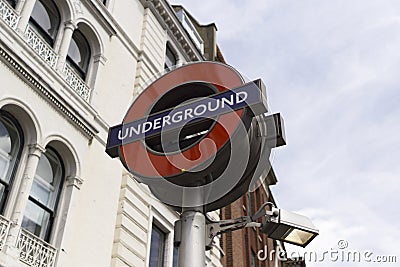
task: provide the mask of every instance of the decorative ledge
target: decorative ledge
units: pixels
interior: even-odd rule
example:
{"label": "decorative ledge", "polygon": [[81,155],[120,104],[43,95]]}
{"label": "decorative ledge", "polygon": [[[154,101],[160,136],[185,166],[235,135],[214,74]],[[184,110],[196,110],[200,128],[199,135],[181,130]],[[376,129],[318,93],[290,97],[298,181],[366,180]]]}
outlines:
{"label": "decorative ledge", "polygon": [[63,77],[64,79],[76,93],[86,101],[88,102],[90,97],[91,90],[87,85],[76,73],[70,66],[66,63],[63,70]]}
{"label": "decorative ledge", "polygon": [[2,21],[3,21],[14,30],[16,30],[20,17],[10,5],[6,2],[2,0],[0,0],[0,17]]}
{"label": "decorative ledge", "polygon": [[9,51],[7,51],[2,47],[0,45],[0,60],[2,61],[12,69],[15,71],[18,76],[31,86],[33,90],[37,90],[43,97],[51,102],[60,112],[64,114],[81,130],[90,138],[93,138],[99,131],[93,127],[85,120],[72,112],[67,104],[62,102],[53,95],[37,78],[31,75],[30,71],[23,66],[17,62],[15,58],[18,58],[18,56]]}
{"label": "decorative ledge", "polygon": [[58,56],[50,45],[42,39],[40,35],[38,34],[28,25],[24,35],[26,43],[43,59],[46,63],[54,69],[56,65],[58,58]]}
{"label": "decorative ledge", "polygon": [[10,221],[5,218],[4,217],[0,215],[0,250],[2,250],[4,246],[5,242],[9,232],[10,226]]}
{"label": "decorative ledge", "polygon": [[20,252],[19,260],[31,266],[44,267],[53,267],[55,263],[57,253],[57,249],[52,246],[29,232],[21,228],[17,243],[17,247]]}

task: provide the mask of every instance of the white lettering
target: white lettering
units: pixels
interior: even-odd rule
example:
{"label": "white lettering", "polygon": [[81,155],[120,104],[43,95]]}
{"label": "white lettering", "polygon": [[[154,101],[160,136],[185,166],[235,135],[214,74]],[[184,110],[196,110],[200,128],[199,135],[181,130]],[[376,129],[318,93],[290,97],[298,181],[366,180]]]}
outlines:
{"label": "white lettering", "polygon": [[[206,112],[207,108],[207,106],[203,104],[202,104],[198,106],[194,109],[194,113],[196,116],[200,116],[202,115]],[[200,112],[198,111],[200,108],[204,109]]]}
{"label": "white lettering", "polygon": [[183,112],[179,111],[177,112],[174,114],[173,114],[172,118],[172,122],[175,123],[177,123],[181,121],[182,119],[182,113]]}
{"label": "white lettering", "polygon": [[[220,101],[218,100],[210,99],[210,102],[208,102],[208,110],[212,112],[212,111],[216,111],[219,107]],[[212,102],[215,102],[216,104],[215,108],[212,108],[211,106]]]}
{"label": "white lettering", "polygon": [[224,108],[225,103],[226,103],[231,106],[235,105],[234,104],[234,99],[232,94],[230,97],[230,102],[229,99],[225,98],[220,99],[222,100],[222,103],[221,108]]}
{"label": "white lettering", "polygon": [[121,136],[122,132],[122,128],[120,131],[119,129],[118,135],[118,139],[121,140],[125,139],[127,137],[128,133],[128,128],[126,128],[125,131],[125,135],[123,137]]}
{"label": "white lettering", "polygon": [[[239,91],[236,95],[236,102],[237,104],[242,102],[246,101],[248,97],[248,93],[244,91],[240,92]],[[244,96],[241,96],[242,95]]]}
{"label": "white lettering", "polygon": [[141,134],[140,133],[141,125],[140,123],[137,127],[137,128],[136,130],[133,126],[129,128],[131,129],[130,130],[129,137],[132,137],[133,136],[133,132],[137,135]]}
{"label": "white lettering", "polygon": [[[143,123],[142,133],[145,133],[152,129],[152,122],[147,121]],[[148,126],[148,128],[145,127]]]}
{"label": "white lettering", "polygon": [[163,117],[163,121],[162,126],[163,128],[166,124],[170,125],[171,124],[170,119],[170,117],[171,116],[167,115]]}
{"label": "white lettering", "polygon": [[162,118],[158,118],[154,120],[153,123],[153,129],[159,129],[161,127],[160,123]]}
{"label": "white lettering", "polygon": [[186,120],[189,118],[187,117],[193,118],[192,112],[194,111],[190,108],[189,108],[185,110],[185,115],[184,120]]}

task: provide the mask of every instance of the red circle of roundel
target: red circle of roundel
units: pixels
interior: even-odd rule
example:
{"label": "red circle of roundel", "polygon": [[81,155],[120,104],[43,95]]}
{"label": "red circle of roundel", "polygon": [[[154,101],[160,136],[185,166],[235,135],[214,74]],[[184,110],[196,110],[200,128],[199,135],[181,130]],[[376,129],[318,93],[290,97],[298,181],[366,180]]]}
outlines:
{"label": "red circle of roundel", "polygon": [[[240,119],[243,113],[243,109],[239,109],[234,112],[227,113],[219,116],[217,122],[209,131],[205,137],[213,141],[214,145],[209,142],[200,142],[184,151],[166,155],[153,152],[147,149],[143,141],[137,141],[127,144],[123,144],[120,148],[120,158],[122,162],[131,172],[140,177],[152,178],[161,177],[170,177],[181,174],[183,170],[190,170],[211,158],[229,139],[236,129],[240,122]],[[214,62],[199,62],[186,65],[167,73],[159,78],[144,90],[132,104],[124,118],[123,123],[128,123],[146,116],[149,109],[162,95],[179,85],[190,82],[203,82],[213,84],[221,92],[237,87],[243,84],[243,79],[234,69],[226,65]],[[212,145],[208,148],[203,148],[208,144]]]}

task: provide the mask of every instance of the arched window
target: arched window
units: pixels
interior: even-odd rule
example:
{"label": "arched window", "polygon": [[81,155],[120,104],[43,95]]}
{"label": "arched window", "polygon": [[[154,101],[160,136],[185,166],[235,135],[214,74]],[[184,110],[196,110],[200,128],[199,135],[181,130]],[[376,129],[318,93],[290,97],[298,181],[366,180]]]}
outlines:
{"label": "arched window", "polygon": [[63,180],[65,175],[64,172],[64,167],[61,159],[57,152],[50,147],[46,147],[46,152],[42,154],[36,172],[23,218],[22,227],[42,239],[48,241],[50,237],[52,226],[56,213],[57,204],[61,190]]}
{"label": "arched window", "polygon": [[23,138],[21,129],[12,117],[6,113],[0,111],[0,202],[0,210],[3,214],[4,207],[9,193],[11,188],[14,175],[17,168],[23,145]]}
{"label": "arched window", "polygon": [[30,19],[30,24],[43,38],[49,45],[53,46],[60,24],[60,14],[53,0],[36,0]]}
{"label": "arched window", "polygon": [[91,51],[90,46],[88,41],[81,31],[79,29],[74,31],[71,42],[69,48],[67,58],[68,63],[72,66],[79,76],[84,80],[85,80],[88,71],[91,55]]}
{"label": "arched window", "polygon": [[177,64],[177,60],[176,56],[174,52],[168,44],[167,43],[166,52],[165,65],[164,67],[165,69],[169,69],[176,65]]}

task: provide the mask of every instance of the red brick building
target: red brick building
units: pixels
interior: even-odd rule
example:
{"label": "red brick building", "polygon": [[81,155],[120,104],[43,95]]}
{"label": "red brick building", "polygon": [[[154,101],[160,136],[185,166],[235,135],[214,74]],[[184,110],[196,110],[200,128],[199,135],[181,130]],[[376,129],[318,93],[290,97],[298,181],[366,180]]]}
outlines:
{"label": "red brick building", "polygon": [[[228,233],[223,234],[221,238],[221,246],[224,252],[224,256],[221,259],[224,266],[229,267],[256,267],[283,266],[281,262],[276,258],[275,251],[277,251],[277,241],[270,239],[265,235],[260,232],[260,230],[254,227],[255,228],[247,228]],[[264,202],[275,202],[269,189],[269,185],[274,185],[277,181],[272,168],[267,177],[264,181],[255,191],[247,193],[228,206],[221,209],[221,219],[233,219],[254,214]]]}

